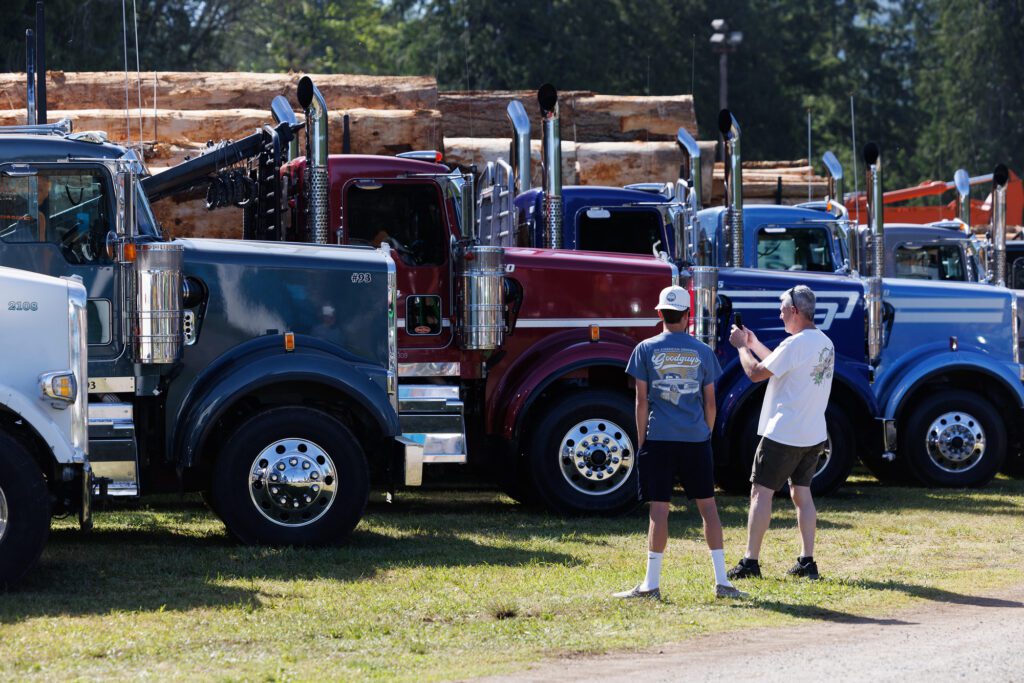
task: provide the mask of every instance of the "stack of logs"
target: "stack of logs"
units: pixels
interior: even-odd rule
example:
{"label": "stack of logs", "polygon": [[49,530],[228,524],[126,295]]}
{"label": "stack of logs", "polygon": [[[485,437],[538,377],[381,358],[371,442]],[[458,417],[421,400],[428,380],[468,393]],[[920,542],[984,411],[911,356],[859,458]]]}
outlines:
{"label": "stack of logs", "polygon": [[[68,117],[77,131],[104,130],[112,141],[140,146],[151,171],[158,172],[200,152],[207,142],[243,138],[271,120],[269,105],[274,96],[283,95],[299,110],[295,95],[299,74],[149,72],[127,80],[122,72],[51,72],[47,73],[48,117],[51,122]],[[534,92],[438,92],[434,78],[345,75],[312,76],[328,104],[331,154],[342,151],[342,116],[348,114],[353,153],[391,155],[405,151],[430,148],[444,152],[446,162],[482,167],[489,161],[508,157],[511,129],[505,113],[510,100],[522,100],[539,138],[539,113]],[[696,137],[697,127],[692,96],[609,96],[586,91],[560,92],[564,184],[621,186],[632,182],[670,181],[677,177],[683,156],[674,141],[677,128],[684,127]],[[781,177],[781,200],[788,203],[806,200],[809,181],[814,198],[824,195],[824,180],[815,176],[806,159],[793,162],[746,162],[743,193],[748,201],[775,201]],[[241,211],[227,208],[206,214],[200,191],[159,201],[154,208],[169,233],[182,236],[239,236]],[[0,125],[24,124],[25,74],[0,74],[0,119]],[[720,203],[724,190],[722,165],[713,163],[715,142],[702,142],[705,204]],[[533,141],[533,183],[540,184],[540,142]]]}

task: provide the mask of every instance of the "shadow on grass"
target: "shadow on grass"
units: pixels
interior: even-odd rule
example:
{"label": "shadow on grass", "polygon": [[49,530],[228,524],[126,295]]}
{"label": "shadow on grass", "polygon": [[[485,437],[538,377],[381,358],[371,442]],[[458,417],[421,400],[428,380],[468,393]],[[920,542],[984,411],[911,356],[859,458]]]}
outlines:
{"label": "shadow on grass", "polygon": [[[991,597],[966,595],[933,587],[895,581],[850,580],[849,585],[870,590],[891,591],[901,592],[913,597],[946,604],[965,605],[989,608],[1024,608],[1024,602]],[[798,618],[838,623],[882,625],[909,625],[915,622],[894,618],[875,618],[838,611],[818,605],[798,604],[787,603],[776,600],[756,599],[743,606],[753,609],[763,609]]]}
{"label": "shadow on grass", "polygon": [[577,565],[579,561],[570,554],[497,544],[491,545],[462,538],[452,533],[405,530],[396,537],[358,529],[346,545],[327,548],[265,548],[236,545],[225,533],[199,537],[164,529],[100,529],[88,534],[69,529],[55,530],[39,565],[17,590],[4,594],[0,600],[0,625],[43,616],[80,616],[127,612],[185,611],[200,608],[234,607],[254,611],[262,608],[263,590],[277,591],[276,587],[267,588],[265,581],[312,581],[344,583],[367,580],[394,568],[429,567]]}
{"label": "shadow on grass", "polygon": [[966,595],[937,588],[895,581],[856,580],[849,583],[855,586],[871,590],[890,591],[898,591],[914,597],[942,603],[983,607],[1008,608],[1024,608],[1024,602],[991,597]]}
{"label": "shadow on grass", "polygon": [[876,618],[839,611],[818,605],[794,604],[771,600],[756,599],[750,603],[749,608],[768,610],[796,618],[846,624],[881,625],[909,625],[915,623],[909,621],[893,618]]}
{"label": "shadow on grass", "polygon": [[[489,531],[500,530],[500,534],[512,537],[560,537],[569,531],[594,536],[602,535],[645,534],[647,529],[647,506],[641,506],[620,516],[576,515],[559,515],[525,505],[509,502],[500,497],[458,492],[446,497],[437,491],[427,495],[419,494],[414,498],[398,496],[395,503],[370,503],[367,513],[381,523],[402,526],[409,524],[423,528],[476,528],[481,525]],[[695,504],[678,495],[673,501],[670,523],[673,534],[680,530],[700,530],[702,523]],[[723,526],[746,528],[748,511],[746,498],[723,497],[718,499],[718,510]],[[819,518],[818,529],[853,529],[852,523]],[[784,506],[777,504],[777,509],[791,510],[793,505],[786,500]]]}

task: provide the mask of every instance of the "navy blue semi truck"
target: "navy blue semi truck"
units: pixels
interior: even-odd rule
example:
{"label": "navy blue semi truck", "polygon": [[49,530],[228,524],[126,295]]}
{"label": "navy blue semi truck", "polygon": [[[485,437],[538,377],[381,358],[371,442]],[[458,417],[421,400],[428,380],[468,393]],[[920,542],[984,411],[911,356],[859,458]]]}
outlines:
{"label": "navy blue semi truck", "polygon": [[[557,104],[549,95],[543,113],[544,188],[527,189],[529,124],[520,102],[508,107],[514,135],[511,163],[488,164],[480,191],[479,232],[493,243],[652,253],[677,263],[694,294],[694,332],[718,352],[725,372],[719,386],[719,419],[716,429],[720,482],[730,489],[746,485],[762,388],[747,382],[725,337],[734,311],[772,347],[785,335],[777,318],[778,295],[795,284],[808,283],[819,295],[818,323],[837,345],[836,380],[828,414],[830,449],[815,478],[814,490],[825,492],[840,486],[858,455],[879,477],[942,486],[978,486],[989,482],[1020,438],[1015,429],[1024,403],[1018,354],[1015,294],[1003,288],[884,277],[887,238],[879,200],[872,202],[873,222],[868,236],[853,230],[840,203],[829,200],[805,206],[743,206],[738,123],[725,111],[719,123],[727,143],[727,206],[703,209],[700,202],[699,149],[691,136],[680,130],[680,144],[689,152],[690,181],[614,188],[562,187],[558,177]],[[875,147],[868,177],[881,189],[881,162]],[[841,186],[841,167],[832,165],[832,187]],[[560,210],[546,210],[553,201]]]}
{"label": "navy blue semi truck", "polygon": [[[394,311],[396,296],[395,265],[386,248],[320,246],[226,240],[164,239],[140,184],[147,173],[133,152],[92,133],[73,134],[68,124],[29,124],[0,129],[0,265],[80,280],[88,293],[88,433],[96,496],[128,498],[159,491],[200,491],[234,536],[246,543],[317,544],[339,541],[355,527],[365,509],[371,479],[386,487],[391,471],[400,469],[396,333]],[[293,129],[286,124],[262,131],[263,144],[286,144]],[[326,215],[326,194],[310,197],[310,205]]]}

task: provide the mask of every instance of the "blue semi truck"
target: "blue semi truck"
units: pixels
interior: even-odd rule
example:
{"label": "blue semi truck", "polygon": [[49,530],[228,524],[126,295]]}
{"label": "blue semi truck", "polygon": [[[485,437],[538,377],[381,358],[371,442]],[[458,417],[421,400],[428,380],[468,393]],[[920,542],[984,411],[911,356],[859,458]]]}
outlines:
{"label": "blue semi truck", "polygon": [[[721,483],[730,489],[744,487],[752,455],[757,413],[763,388],[748,383],[726,338],[731,314],[737,310],[770,347],[785,335],[776,317],[779,294],[797,283],[809,284],[819,295],[818,324],[836,344],[836,382],[828,412],[831,447],[814,480],[817,492],[831,491],[843,482],[857,454],[877,476],[940,486],[979,486],[990,481],[1020,437],[1016,429],[1024,402],[1019,361],[1015,294],[1005,288],[882,277],[885,272],[885,227],[879,197],[872,201],[872,222],[868,239],[851,226],[840,203],[828,200],[806,206],[742,206],[739,124],[725,111],[718,122],[727,143],[727,206],[704,209],[700,206],[699,147],[683,129],[679,141],[689,153],[690,181],[614,188],[562,187],[558,177],[557,103],[544,107],[544,188],[526,188],[529,123],[519,102],[508,107],[514,135],[511,160],[487,165],[477,213],[481,234],[498,243],[658,254],[677,263],[694,293],[694,332],[717,351],[725,371],[718,387],[720,417],[715,434]],[[881,165],[878,149],[870,148],[869,179],[881,193]],[[832,165],[832,196],[841,196],[841,167]]]}

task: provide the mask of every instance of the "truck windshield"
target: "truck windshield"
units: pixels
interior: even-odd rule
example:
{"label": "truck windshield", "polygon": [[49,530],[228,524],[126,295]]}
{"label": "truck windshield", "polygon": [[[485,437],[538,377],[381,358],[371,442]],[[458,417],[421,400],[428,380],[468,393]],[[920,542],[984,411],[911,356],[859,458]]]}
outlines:
{"label": "truck windshield", "polygon": [[440,196],[435,182],[415,183],[387,183],[373,189],[365,189],[355,184],[347,190],[345,204],[345,219],[350,243],[379,247],[385,241],[395,250],[402,261],[410,266],[439,265],[444,263],[446,256],[446,235]]}
{"label": "truck windshield", "polygon": [[966,281],[965,270],[961,251],[958,245],[929,244],[920,246],[901,245],[897,247],[894,253],[895,271],[894,275],[898,277],[931,280]]}
{"label": "truck windshield", "polygon": [[758,229],[757,268],[775,270],[825,272],[835,272],[831,250],[828,230],[823,227],[797,227],[768,226]]}
{"label": "truck windshield", "polygon": [[110,213],[109,188],[105,173],[97,169],[45,168],[32,175],[20,176],[0,176],[0,239],[6,242],[43,242],[55,244],[69,263],[82,264],[108,260],[105,253],[105,239],[113,224]]}
{"label": "truck windshield", "polygon": [[583,250],[650,255],[654,253],[656,247],[667,251],[667,245],[657,245],[661,239],[661,215],[656,211],[643,209],[621,210],[583,211],[579,216],[577,226],[577,249]]}

